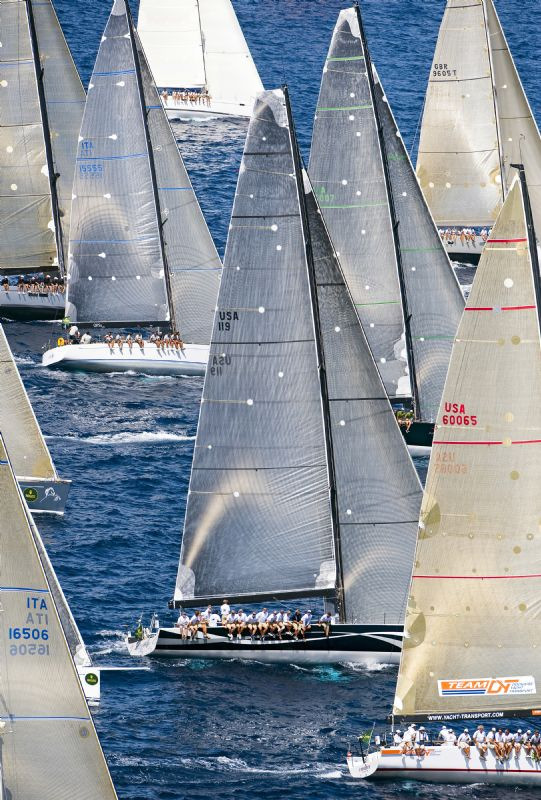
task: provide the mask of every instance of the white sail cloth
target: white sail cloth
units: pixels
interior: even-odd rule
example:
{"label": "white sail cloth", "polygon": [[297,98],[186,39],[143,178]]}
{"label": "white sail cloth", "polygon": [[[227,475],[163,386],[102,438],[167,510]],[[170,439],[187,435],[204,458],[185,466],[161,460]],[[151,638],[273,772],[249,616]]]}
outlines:
{"label": "white sail cloth", "polygon": [[521,188],[518,180],[512,187],[482,255],[455,342],[437,424],[421,512],[417,548],[406,623],[406,636],[398,680],[394,712],[402,715],[499,711],[541,707],[540,639],[536,623],[541,595],[541,556],[539,546],[541,507],[539,489],[541,482],[541,349],[538,305]]}
{"label": "white sail cloth", "polygon": [[0,530],[2,557],[0,564],[0,594],[2,609],[0,617],[0,718],[4,724],[1,743],[2,779],[4,794],[14,800],[58,800],[76,797],[80,800],[115,800],[116,795],[56,609],[48,582],[30,529],[26,510],[3,444],[0,438]]}
{"label": "white sail cloth", "polygon": [[9,450],[12,466],[17,476],[24,477],[34,477],[48,479],[53,479],[57,477],[53,462],[17,368],[2,326],[0,326],[0,431]]}

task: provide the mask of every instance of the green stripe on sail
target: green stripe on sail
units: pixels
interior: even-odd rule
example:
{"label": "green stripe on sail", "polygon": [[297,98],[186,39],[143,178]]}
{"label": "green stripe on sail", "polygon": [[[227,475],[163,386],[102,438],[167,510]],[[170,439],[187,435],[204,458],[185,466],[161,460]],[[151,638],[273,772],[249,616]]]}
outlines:
{"label": "green stripe on sail", "polygon": [[381,203],[368,203],[362,204],[340,205],[326,205],[320,204],[320,209],[344,209],[361,208],[374,207],[385,206],[387,205],[386,201]]}
{"label": "green stripe on sail", "polygon": [[351,57],[333,57],[327,58],[327,61],[339,62],[340,61],[349,61],[364,60],[365,56],[353,56]]}
{"label": "green stripe on sail", "polygon": [[365,105],[356,106],[342,107],[319,107],[315,110],[320,111],[333,111],[348,110],[348,111],[372,108],[372,104],[367,104]]}
{"label": "green stripe on sail", "polygon": [[394,301],[377,301],[369,303],[355,303],[355,306],[359,307],[366,306],[380,305],[389,304],[398,304],[400,303],[399,299]]}

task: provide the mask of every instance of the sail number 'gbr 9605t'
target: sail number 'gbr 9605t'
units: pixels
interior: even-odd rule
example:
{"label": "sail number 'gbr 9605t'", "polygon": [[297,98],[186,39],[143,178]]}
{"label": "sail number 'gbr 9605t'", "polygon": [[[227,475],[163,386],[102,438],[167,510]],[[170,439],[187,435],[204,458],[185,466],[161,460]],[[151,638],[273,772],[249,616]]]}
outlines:
{"label": "sail number 'gbr 9605t'", "polygon": [[465,404],[445,402],[444,405],[444,413],[442,417],[442,422],[444,425],[473,426],[477,426],[477,415],[466,414]]}
{"label": "sail number 'gbr 9605t'", "polygon": [[14,643],[10,645],[9,651],[11,656],[24,655],[49,655],[49,645],[43,643],[49,640],[48,621],[48,608],[45,598],[29,595],[26,599],[26,612],[25,625],[21,627],[8,627],[8,638]]}

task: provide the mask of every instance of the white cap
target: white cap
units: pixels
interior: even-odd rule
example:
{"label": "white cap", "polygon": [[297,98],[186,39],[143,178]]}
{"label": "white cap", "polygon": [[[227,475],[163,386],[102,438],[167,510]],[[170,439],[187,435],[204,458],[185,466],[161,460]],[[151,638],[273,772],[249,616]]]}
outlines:
{"label": "white cap", "polygon": [[464,732],[467,733],[468,731],[467,727],[465,730],[464,728]]}
{"label": "white cap", "polygon": [[421,730],[425,730],[425,728],[426,727],[422,726],[418,729]]}
{"label": "white cap", "polygon": [[517,732],[518,733],[522,733],[522,729],[518,729]]}
{"label": "white cap", "polygon": [[527,734],[531,733],[531,730],[530,729],[527,729],[526,733],[529,733]]}

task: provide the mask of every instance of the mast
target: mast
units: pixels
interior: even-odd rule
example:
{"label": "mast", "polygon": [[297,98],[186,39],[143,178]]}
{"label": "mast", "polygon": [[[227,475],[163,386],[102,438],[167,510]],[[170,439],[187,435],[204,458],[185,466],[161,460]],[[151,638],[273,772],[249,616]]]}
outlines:
{"label": "mast", "polygon": [[408,309],[408,304],[404,278],[400,244],[398,234],[398,221],[396,215],[392,188],[390,180],[386,148],[375,95],[374,79],[371,60],[363,25],[359,3],[355,2],[355,6],[363,51],[365,56],[365,62],[381,154],[390,212],[400,291],[402,303],[404,322],[405,342],[408,362],[410,386],[412,394],[414,417],[418,420],[419,394],[410,325],[411,316]]}
{"label": "mast", "polygon": [[522,190],[525,216],[528,236],[528,240],[533,276],[533,280],[537,304],[538,318],[541,311],[541,277],[535,230],[531,205],[524,165],[522,164],[511,164],[510,166],[518,170]]}
{"label": "mast", "polygon": [[306,204],[302,173],[302,164],[297,141],[287,86],[283,85],[283,91],[291,139],[296,181],[302,220],[312,308],[320,385],[327,457],[332,526],[335,548],[335,557],[337,569],[337,580],[336,584],[337,598],[337,606],[341,621],[345,621],[346,617],[345,598],[343,589],[344,585],[340,538],[340,527],[337,500],[335,468],[329,409],[328,389],[324,354],[321,337],[321,329],[315,277],[314,263],[308,224]]}
{"label": "mast", "polygon": [[64,251],[61,232],[61,222],[56,184],[58,176],[54,170],[54,165],[51,142],[51,137],[43,81],[43,68],[40,61],[38,42],[33,12],[32,0],[25,0],[26,5],[37,87],[39,99],[48,171],[48,175],[51,194],[51,200],[58,260],[58,267],[61,277],[65,275],[64,262]]}
{"label": "mast", "polygon": [[147,111],[139,59],[134,39],[135,34],[128,0],[126,0],[125,5],[130,34],[130,40],[134,62],[139,96],[147,146],[157,220],[161,255],[164,269],[165,283],[170,317],[169,321],[172,331],[176,330],[176,323],[172,298],[171,282],[167,259],[163,234],[163,224],[157,186],[156,173],[152,143],[148,126]]}
{"label": "mast", "polygon": [[200,0],[196,0],[197,9],[199,25],[201,44],[202,59],[204,76],[205,89],[208,93],[207,72],[206,68],[205,49],[205,37],[203,32],[201,19]]}
{"label": "mast", "polygon": [[497,98],[497,91],[495,83],[491,43],[489,36],[489,32],[488,19],[486,7],[486,0],[483,0],[482,4],[483,10],[483,15],[488,54],[491,79],[492,93],[497,139],[500,168],[501,186],[502,202],[504,201],[506,193],[504,156],[501,139],[501,134],[498,107]]}

